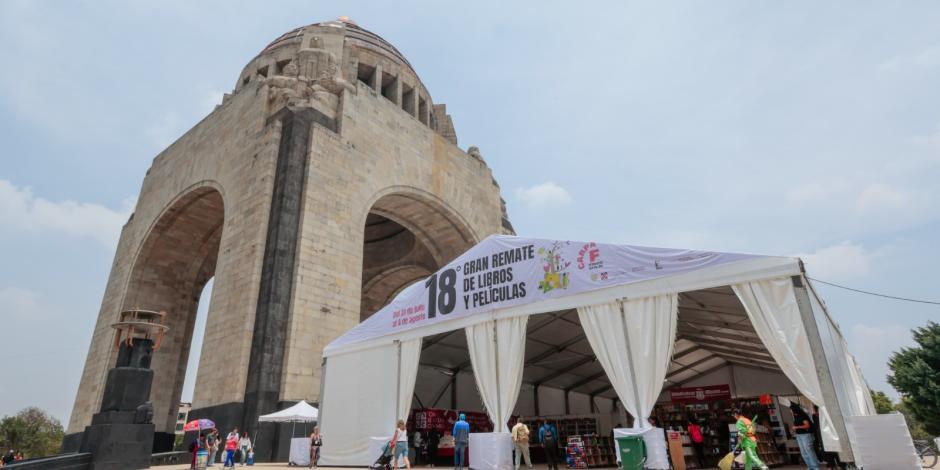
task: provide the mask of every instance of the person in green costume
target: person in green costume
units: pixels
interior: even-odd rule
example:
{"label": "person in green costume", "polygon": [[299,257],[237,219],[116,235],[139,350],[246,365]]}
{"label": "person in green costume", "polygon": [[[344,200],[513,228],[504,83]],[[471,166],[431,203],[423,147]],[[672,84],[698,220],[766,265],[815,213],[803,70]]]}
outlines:
{"label": "person in green costume", "polygon": [[735,410],[734,415],[737,420],[736,426],[737,428],[738,441],[737,446],[741,448],[745,455],[745,470],[751,470],[755,464],[762,470],[767,470],[768,468],[759,458],[757,452],[757,440],[753,422],[743,415],[741,411]]}

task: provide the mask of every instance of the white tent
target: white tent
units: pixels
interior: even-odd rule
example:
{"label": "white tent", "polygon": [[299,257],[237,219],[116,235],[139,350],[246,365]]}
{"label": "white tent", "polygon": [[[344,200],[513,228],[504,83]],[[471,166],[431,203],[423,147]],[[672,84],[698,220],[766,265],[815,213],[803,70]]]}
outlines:
{"label": "white tent", "polygon": [[825,447],[853,460],[844,417],[872,414],[869,392],[840,333],[804,274],[801,260],[794,258],[496,236],[489,237],[427,278],[406,288],[385,307],[324,348],[321,427],[327,436],[321,461],[325,465],[369,465],[369,437],[388,435],[395,419],[407,419],[420,367],[452,371],[454,376],[471,368],[479,396],[497,431],[506,431],[506,423],[519,401],[520,385],[550,386],[576,392],[591,388],[591,396],[615,396],[642,427],[663,388],[726,365],[778,373],[820,408]]}
{"label": "white tent", "polygon": [[290,407],[270,414],[263,415],[258,418],[259,422],[274,422],[278,423],[295,422],[317,422],[319,415],[318,409],[312,406],[302,399],[301,401]]}

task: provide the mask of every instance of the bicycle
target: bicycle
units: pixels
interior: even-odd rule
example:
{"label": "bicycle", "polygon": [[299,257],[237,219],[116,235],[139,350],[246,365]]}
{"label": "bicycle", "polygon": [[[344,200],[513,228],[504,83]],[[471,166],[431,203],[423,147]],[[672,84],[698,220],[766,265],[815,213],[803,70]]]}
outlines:
{"label": "bicycle", "polygon": [[934,468],[938,460],[938,454],[936,449],[929,440],[918,440],[914,442],[916,451],[918,456],[923,464],[923,468]]}

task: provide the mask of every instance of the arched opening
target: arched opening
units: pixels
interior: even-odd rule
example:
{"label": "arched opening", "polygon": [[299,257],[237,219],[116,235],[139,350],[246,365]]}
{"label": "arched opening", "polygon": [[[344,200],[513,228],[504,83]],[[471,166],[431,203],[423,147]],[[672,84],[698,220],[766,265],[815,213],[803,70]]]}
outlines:
{"label": "arched opening", "polygon": [[456,214],[428,197],[409,193],[394,193],[379,198],[370,210],[364,224],[362,286],[360,320],[364,320],[388,303],[397,294],[410,284],[426,277],[473,245],[476,239],[469,229],[461,222]]}
{"label": "arched opening", "polygon": [[172,449],[178,408],[185,380],[200,299],[208,308],[209,298],[201,298],[208,281],[214,276],[224,221],[224,207],[221,194],[211,187],[199,187],[177,199],[160,217],[152,227],[140,249],[131,272],[124,302],[124,308],[143,308],[167,312],[166,322],[170,329],[160,349],[155,352],[151,367],[155,371],[151,392],[156,430],[154,446],[155,451]]}

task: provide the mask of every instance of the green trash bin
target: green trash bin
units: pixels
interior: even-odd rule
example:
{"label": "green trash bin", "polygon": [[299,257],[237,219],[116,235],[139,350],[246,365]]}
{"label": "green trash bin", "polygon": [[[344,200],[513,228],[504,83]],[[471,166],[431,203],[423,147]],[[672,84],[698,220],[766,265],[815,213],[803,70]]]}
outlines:
{"label": "green trash bin", "polygon": [[645,442],[642,436],[625,436],[616,438],[619,447],[621,466],[622,470],[642,470],[647,459],[647,455]]}

